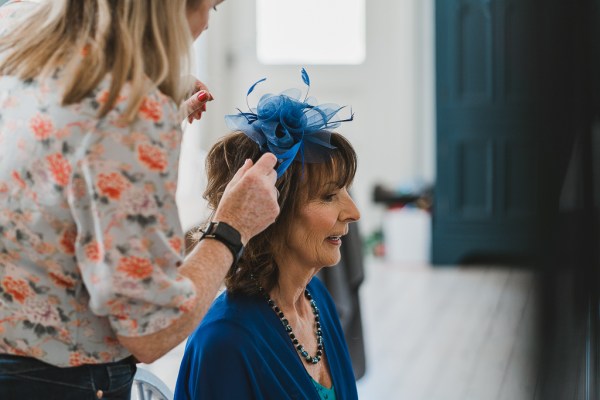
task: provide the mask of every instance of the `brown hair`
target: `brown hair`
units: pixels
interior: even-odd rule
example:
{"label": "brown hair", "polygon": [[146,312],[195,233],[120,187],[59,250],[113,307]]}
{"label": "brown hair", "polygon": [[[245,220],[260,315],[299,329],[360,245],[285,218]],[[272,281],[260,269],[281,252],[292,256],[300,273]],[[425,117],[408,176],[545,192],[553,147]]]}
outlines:
{"label": "brown hair", "polygon": [[6,52],[0,65],[0,74],[16,76],[24,80],[53,74],[57,68],[62,68],[64,72],[61,77],[64,84],[63,105],[75,104],[90,94],[109,73],[112,77],[107,102],[99,109],[99,117],[105,116],[115,105],[126,81],[131,85],[130,101],[122,117],[129,123],[134,119],[145,95],[154,86],[179,104],[184,99],[187,82],[181,82],[189,64],[192,39],[186,16],[186,9],[196,9],[203,0],[78,0],[54,0],[43,3],[17,27],[0,39],[0,52]]}
{"label": "brown hair", "polygon": [[[352,146],[344,137],[337,133],[332,133],[331,144],[337,148],[330,151],[328,159],[321,163],[309,163],[293,162],[283,175],[277,180],[276,185],[280,194],[278,200],[281,211],[275,223],[249,241],[240,260],[230,268],[224,281],[229,292],[252,294],[257,293],[257,282],[268,292],[278,283],[279,269],[275,261],[275,254],[279,254],[284,250],[288,235],[294,226],[294,219],[301,206],[307,202],[318,197],[332,181],[336,188],[350,187],[357,169],[357,156]],[[236,172],[244,163],[246,159],[258,160],[261,155],[257,144],[241,132],[235,132],[220,139],[209,152],[206,159],[206,171],[208,178],[208,184],[204,196],[213,210],[216,208],[228,183]],[[256,281],[252,280],[252,275]]]}

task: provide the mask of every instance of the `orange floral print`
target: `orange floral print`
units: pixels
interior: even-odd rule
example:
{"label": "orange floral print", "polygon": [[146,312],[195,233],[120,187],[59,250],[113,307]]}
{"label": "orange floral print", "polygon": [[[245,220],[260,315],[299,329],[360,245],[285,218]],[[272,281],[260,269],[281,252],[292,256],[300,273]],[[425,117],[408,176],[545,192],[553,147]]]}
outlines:
{"label": "orange floral print", "polygon": [[41,349],[42,348],[36,347],[32,347],[31,349],[30,347],[28,354],[30,357],[39,358],[40,358],[45,355],[46,352]]}
{"label": "orange floral print", "polygon": [[46,242],[40,242],[35,246],[35,250],[40,254],[50,254],[54,252],[54,246]]}
{"label": "orange floral print", "polygon": [[20,187],[24,189],[27,185],[25,181],[21,178],[20,174],[16,171],[13,171],[12,173],[12,177]]}
{"label": "orange floral print", "polygon": [[165,171],[168,165],[168,160],[167,156],[164,151],[160,148],[156,146],[149,144],[140,144],[138,147],[138,158],[141,163],[151,170],[161,172]]}
{"label": "orange floral print", "polygon": [[105,363],[111,362],[113,360],[113,356],[110,352],[106,352],[100,352],[99,355],[101,360]]}
{"label": "orange floral print", "polygon": [[14,348],[10,348],[10,354],[16,355],[19,356],[23,356],[27,357],[29,355],[28,352],[25,351],[21,349],[13,347]]}
{"label": "orange floral print", "polygon": [[57,139],[64,139],[68,137],[71,133],[72,129],[69,127],[64,127],[66,128],[59,129],[54,133],[54,137]]}
{"label": "orange floral print", "polygon": [[59,340],[63,341],[64,343],[68,343],[72,341],[72,336],[68,329],[63,328],[59,328],[58,331],[58,336]]}
{"label": "orange floral print", "polygon": [[180,253],[182,246],[182,242],[181,238],[177,237],[174,237],[169,240],[170,247],[171,246],[175,252]]}
{"label": "orange floral print", "polygon": [[177,182],[166,182],[164,186],[166,190],[174,195],[175,195],[177,187]]}
{"label": "orange floral print", "polygon": [[104,338],[104,342],[109,346],[113,347],[119,345],[120,343],[118,339],[115,337],[107,336],[105,337]]}
{"label": "orange floral print", "polygon": [[[0,174],[0,218],[6,226],[0,237],[11,244],[4,253],[0,252],[0,263],[6,267],[0,275],[0,337],[10,345],[5,345],[7,353],[33,357],[61,367],[112,361],[130,355],[118,341],[103,338],[119,335],[138,336],[153,333],[194,307],[194,289],[185,278],[176,276],[175,268],[185,247],[175,204],[176,172],[181,134],[175,103],[156,89],[149,94],[135,120],[129,124],[121,117],[123,107],[114,107],[100,125],[95,117],[99,105],[107,104],[110,85],[110,76],[99,84],[94,96],[67,108],[61,105],[59,76],[50,76],[43,81],[14,83],[20,88],[14,94],[0,101],[0,117],[5,123],[5,129],[0,129],[0,148],[12,152]],[[126,84],[115,102],[123,105],[129,101],[130,85]],[[152,245],[153,237],[166,237],[164,246]],[[148,293],[160,293],[160,305],[147,297]],[[87,290],[75,290],[84,282]],[[115,330],[112,334],[108,319]],[[0,20],[0,32],[4,26]]]}
{"label": "orange floral print", "polygon": [[51,272],[49,272],[49,276],[52,281],[56,284],[56,286],[63,288],[68,289],[72,288],[76,286],[76,281],[72,278],[61,273]]}
{"label": "orange floral print", "polygon": [[[101,104],[108,102],[109,98],[109,92],[108,90],[104,90],[100,92],[96,98],[97,101]],[[123,101],[127,99],[126,98],[125,96],[117,96],[117,98],[116,102],[118,103]]]}
{"label": "orange floral print", "polygon": [[54,129],[53,124],[50,118],[46,116],[42,115],[38,113],[31,119],[29,125],[34,134],[36,139],[41,141],[46,140],[50,137]]}
{"label": "orange floral print", "polygon": [[139,111],[143,118],[156,122],[159,122],[162,117],[162,113],[161,104],[154,100],[145,97],[141,104]]}
{"label": "orange floral print", "polygon": [[105,91],[100,92],[96,98],[97,101],[101,104],[107,103],[109,95],[109,91],[107,90],[103,90]]}
{"label": "orange floral print", "polygon": [[63,231],[60,237],[59,243],[63,252],[69,255],[73,255],[75,252],[75,243],[77,236],[77,232],[74,226]]}
{"label": "orange floral print", "polygon": [[90,243],[85,246],[85,252],[86,256],[90,261],[95,262],[99,262],[103,257],[102,250],[99,244],[100,243],[94,241],[94,242]]}
{"label": "orange floral print", "polygon": [[196,304],[196,299],[195,297],[191,297],[181,304],[180,303],[179,310],[182,312],[186,313],[191,311],[195,308]]}
{"label": "orange floral print", "polygon": [[180,143],[180,132],[176,131],[177,130],[172,130],[172,131],[161,133],[160,137],[162,142],[164,143],[166,147],[173,150],[177,150]]}
{"label": "orange floral print", "polygon": [[61,186],[66,186],[69,182],[70,175],[72,171],[72,168],[67,159],[60,153],[56,153],[50,155],[46,158],[49,164],[49,168],[53,178],[54,182]]}
{"label": "orange floral print", "polygon": [[132,278],[143,279],[147,278],[151,276],[153,270],[151,262],[147,259],[133,256],[121,258],[117,267],[117,270],[123,272],[128,276]]}
{"label": "orange floral print", "polygon": [[73,367],[82,365],[84,363],[83,360],[85,356],[79,352],[73,352],[70,354],[69,361],[70,366],[74,366]]}
{"label": "orange floral print", "polygon": [[22,304],[24,303],[27,298],[31,295],[31,291],[30,287],[26,281],[22,279],[16,279],[10,276],[5,276],[1,283],[4,291],[12,296],[12,298]]}
{"label": "orange floral print", "polygon": [[108,173],[100,173],[98,176],[98,181],[97,186],[101,194],[113,200],[119,200],[123,191],[127,189],[131,186],[130,182],[121,174],[116,172],[112,172]]}

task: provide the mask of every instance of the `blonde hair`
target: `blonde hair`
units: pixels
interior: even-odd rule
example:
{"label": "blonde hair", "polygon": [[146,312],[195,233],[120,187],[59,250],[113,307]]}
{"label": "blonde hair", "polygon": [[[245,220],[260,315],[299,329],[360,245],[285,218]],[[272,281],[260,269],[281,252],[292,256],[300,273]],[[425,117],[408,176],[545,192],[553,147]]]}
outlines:
{"label": "blonde hair", "polygon": [[98,116],[103,117],[114,107],[125,82],[130,84],[129,102],[122,116],[128,123],[134,120],[141,103],[151,86],[156,86],[163,93],[179,104],[185,95],[183,76],[187,76],[192,38],[186,17],[186,8],[196,8],[203,0],[51,0],[45,2],[23,22],[0,40],[0,53],[4,53],[0,66],[0,75],[14,75],[24,80],[53,75],[59,67],[62,71],[61,77],[64,88],[62,103],[66,105],[77,103],[90,94],[107,75],[111,76],[108,100],[101,106]]}

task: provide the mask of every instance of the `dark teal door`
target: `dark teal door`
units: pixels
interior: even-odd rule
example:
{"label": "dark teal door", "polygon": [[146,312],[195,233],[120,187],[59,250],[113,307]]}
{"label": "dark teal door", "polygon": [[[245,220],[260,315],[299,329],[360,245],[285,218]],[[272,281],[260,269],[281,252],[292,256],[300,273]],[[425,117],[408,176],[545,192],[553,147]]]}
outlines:
{"label": "dark teal door", "polygon": [[548,174],[553,173],[552,148],[560,143],[560,138],[571,137],[572,105],[568,95],[570,78],[566,77],[568,64],[558,54],[564,55],[563,48],[570,45],[561,24],[552,24],[568,17],[569,9],[555,0],[436,0],[436,63],[437,165],[432,238],[432,260],[434,264],[454,264],[483,258],[512,259],[528,258],[536,252],[544,209],[549,206]]}

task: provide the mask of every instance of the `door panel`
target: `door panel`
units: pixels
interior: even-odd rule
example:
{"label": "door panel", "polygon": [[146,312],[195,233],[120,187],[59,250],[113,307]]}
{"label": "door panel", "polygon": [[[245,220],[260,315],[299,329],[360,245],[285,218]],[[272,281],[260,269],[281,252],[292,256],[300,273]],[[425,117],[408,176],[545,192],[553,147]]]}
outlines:
{"label": "door panel", "polygon": [[[571,110],[568,104],[558,101],[565,92],[565,62],[557,59],[550,49],[565,40],[560,29],[553,30],[553,21],[561,17],[561,8],[553,7],[551,13],[543,7],[549,3],[531,0],[438,0],[436,4],[436,23],[437,171],[432,239],[432,259],[434,264],[452,264],[480,256],[499,255],[511,258],[530,258],[536,250],[537,231],[541,201],[548,201],[543,194],[548,192],[543,174],[552,174],[544,167],[550,164],[554,137],[567,134]],[[549,97],[549,84],[555,92]]]}
{"label": "door panel", "polygon": [[484,220],[491,217],[493,211],[492,204],[493,188],[487,186],[493,173],[493,144],[484,140],[478,139],[466,139],[457,142],[456,147],[455,159],[457,172],[456,199],[455,203],[456,207],[456,211],[462,220]]}
{"label": "door panel", "polygon": [[478,104],[492,102],[492,90],[493,64],[491,46],[493,36],[491,18],[490,3],[475,1],[470,1],[460,4],[458,8],[457,23],[458,53],[457,80],[458,84],[457,93],[457,100],[466,103]]}

